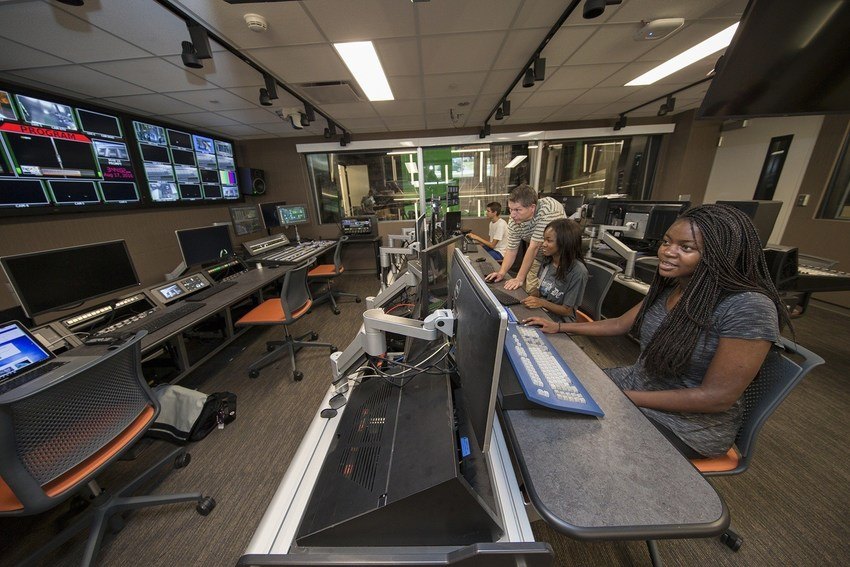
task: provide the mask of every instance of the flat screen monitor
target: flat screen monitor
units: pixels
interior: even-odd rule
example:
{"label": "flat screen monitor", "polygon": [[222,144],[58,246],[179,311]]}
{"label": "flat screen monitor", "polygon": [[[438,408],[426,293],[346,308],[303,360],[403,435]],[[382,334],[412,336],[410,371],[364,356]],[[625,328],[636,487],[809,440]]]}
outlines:
{"label": "flat screen monitor", "polygon": [[285,201],[278,202],[260,203],[260,209],[265,226],[269,229],[281,226],[279,218],[277,214],[277,209],[281,206],[286,205]]}
{"label": "flat screen monitor", "polygon": [[238,206],[230,207],[229,210],[234,229],[234,233],[238,236],[243,236],[262,231],[263,225],[260,216],[259,209],[254,205],[247,205],[245,206]]}
{"label": "flat screen monitor", "polygon": [[176,234],[182,257],[187,267],[192,266],[218,262],[231,257],[234,252],[234,248],[230,236],[228,226],[224,225],[177,230]]}
{"label": "flat screen monitor", "polygon": [[137,274],[124,240],[113,241],[3,257],[0,262],[27,315],[31,318],[44,313],[76,305],[87,300],[111,294],[140,284]]}
{"label": "flat screen monitor", "polygon": [[717,201],[717,204],[722,204],[731,206],[743,211],[750,217],[754,224],[763,248],[767,246],[769,239],[774,227],[782,206],[782,201],[756,200],[748,201]]}
{"label": "flat screen monitor", "polygon": [[71,107],[67,105],[55,102],[22,95],[17,95],[16,99],[21,110],[23,120],[29,124],[62,130],[78,131],[78,128]]}
{"label": "flat screen monitor", "polygon": [[309,220],[306,205],[282,205],[277,208],[277,214],[281,226],[287,226],[307,223]]}
{"label": "flat screen monitor", "polygon": [[469,259],[458,249],[453,252],[449,285],[451,292],[450,303],[456,318],[456,325],[454,339],[454,357],[460,382],[460,389],[466,412],[470,420],[475,439],[482,451],[486,451],[490,442],[494,417],[507,323],[507,313],[473,268]]}
{"label": "flat screen monitor", "polygon": [[461,211],[453,211],[451,212],[447,212],[445,216],[445,226],[444,233],[445,237],[449,237],[455,233],[455,232],[460,230],[461,222]]}
{"label": "flat screen monitor", "polygon": [[420,247],[420,250],[425,250],[427,243],[427,235],[426,218],[426,214],[423,212],[420,216],[416,218],[415,225],[415,238]]}
{"label": "flat screen monitor", "polygon": [[584,203],[585,199],[585,195],[566,195],[557,197],[564,207],[565,214],[569,216],[575,213]]}
{"label": "flat screen monitor", "polygon": [[448,282],[451,277],[450,271],[454,252],[463,237],[459,235],[451,238],[425,249],[419,256],[422,273],[418,294],[419,299],[415,317],[423,319],[435,310],[443,307],[449,296]]}

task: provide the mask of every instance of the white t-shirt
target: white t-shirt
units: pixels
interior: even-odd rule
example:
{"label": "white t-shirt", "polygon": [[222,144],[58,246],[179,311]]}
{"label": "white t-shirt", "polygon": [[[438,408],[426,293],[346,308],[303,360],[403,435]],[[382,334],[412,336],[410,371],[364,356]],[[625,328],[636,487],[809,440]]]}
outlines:
{"label": "white t-shirt", "polygon": [[501,254],[507,247],[507,239],[506,239],[508,227],[507,223],[504,219],[500,218],[495,222],[490,222],[488,227],[489,241],[498,240],[498,241],[494,249]]}

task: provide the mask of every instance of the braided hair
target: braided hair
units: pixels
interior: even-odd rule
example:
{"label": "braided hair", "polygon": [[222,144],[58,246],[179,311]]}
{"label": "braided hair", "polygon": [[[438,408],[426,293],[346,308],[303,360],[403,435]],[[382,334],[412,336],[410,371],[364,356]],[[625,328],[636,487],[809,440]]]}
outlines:
{"label": "braided hair", "polygon": [[[701,332],[706,331],[712,326],[714,309],[721,300],[736,292],[759,292],[770,298],[776,307],[781,327],[791,326],[789,314],[770,276],[756,229],[747,215],[738,209],[725,205],[710,204],[691,208],[676,220],[688,222],[695,241],[695,229],[699,228],[703,241],[701,257],[679,301],[659,327],[642,356],[645,367],[650,373],[667,378],[682,374],[687,368]],[[639,337],[646,310],[657,300],[663,291],[676,285],[676,279],[665,277],[656,272],[648,293],[631,329],[632,334]]]}

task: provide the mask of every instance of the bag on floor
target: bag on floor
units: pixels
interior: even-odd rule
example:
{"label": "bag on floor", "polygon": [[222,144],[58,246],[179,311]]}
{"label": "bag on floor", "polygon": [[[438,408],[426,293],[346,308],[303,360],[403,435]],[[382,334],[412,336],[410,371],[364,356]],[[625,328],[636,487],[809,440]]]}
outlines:
{"label": "bag on floor", "polygon": [[236,409],[236,395],[229,392],[217,392],[209,395],[183,387],[174,385],[162,385],[153,389],[158,398],[161,409],[156,421],[147,431],[147,436],[165,440],[178,444],[185,444],[203,439],[215,428],[222,428],[235,419]]}

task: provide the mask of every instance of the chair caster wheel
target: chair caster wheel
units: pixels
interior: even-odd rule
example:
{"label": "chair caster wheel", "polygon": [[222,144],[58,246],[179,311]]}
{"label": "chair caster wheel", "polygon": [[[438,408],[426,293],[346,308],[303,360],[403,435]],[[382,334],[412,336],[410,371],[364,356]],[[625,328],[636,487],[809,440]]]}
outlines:
{"label": "chair caster wheel", "polygon": [[340,310],[339,308],[335,308],[334,307],[333,312],[335,315],[339,315],[340,314]]}
{"label": "chair caster wheel", "polygon": [[330,348],[330,353],[332,354],[337,351],[337,347],[333,345],[331,345]]}
{"label": "chair caster wheel", "polygon": [[275,350],[276,348],[276,346],[271,344],[267,344],[266,347],[267,352],[271,352]]}
{"label": "chair caster wheel", "polygon": [[301,381],[303,378],[303,373],[299,371],[294,371],[293,374],[294,380],[297,381]]}
{"label": "chair caster wheel", "polygon": [[216,506],[215,500],[211,497],[205,497],[196,507],[196,512],[202,516],[207,516]]}
{"label": "chair caster wheel", "polygon": [[179,469],[188,466],[191,461],[191,454],[187,453],[183,453],[185,454],[179,455],[175,458],[174,465],[174,469]]}
{"label": "chair caster wheel", "polygon": [[250,370],[248,374],[250,378],[257,378],[259,375],[259,371],[257,370]]}
{"label": "chair caster wheel", "polygon": [[313,341],[314,341],[318,340],[319,336],[319,334],[315,332],[312,332],[310,336],[310,340]]}
{"label": "chair caster wheel", "polygon": [[361,303],[361,301],[362,301],[360,297],[356,297],[355,300],[356,303]]}
{"label": "chair caster wheel", "polygon": [[731,530],[728,530],[720,536],[721,542],[722,542],[733,551],[736,552],[740,549],[743,543],[743,540],[738,534]]}

